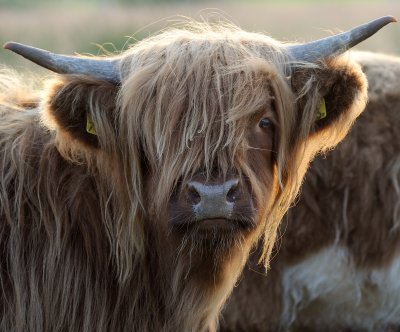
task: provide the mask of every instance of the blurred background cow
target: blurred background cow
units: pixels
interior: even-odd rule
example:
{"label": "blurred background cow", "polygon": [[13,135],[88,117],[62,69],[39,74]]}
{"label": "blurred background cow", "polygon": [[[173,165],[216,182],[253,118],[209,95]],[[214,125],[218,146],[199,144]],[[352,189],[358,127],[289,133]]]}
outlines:
{"label": "blurred background cow", "polygon": [[399,256],[400,242],[400,141],[398,129],[400,125],[400,58],[364,52],[353,52],[352,57],[360,63],[367,76],[369,84],[369,101],[367,107],[345,140],[333,151],[327,155],[316,159],[308,172],[297,204],[290,210],[280,226],[280,238],[276,245],[268,277],[257,266],[257,254],[250,259],[242,280],[234,291],[224,315],[224,331],[273,331],[290,329],[320,331],[397,331],[400,326],[400,260]]}

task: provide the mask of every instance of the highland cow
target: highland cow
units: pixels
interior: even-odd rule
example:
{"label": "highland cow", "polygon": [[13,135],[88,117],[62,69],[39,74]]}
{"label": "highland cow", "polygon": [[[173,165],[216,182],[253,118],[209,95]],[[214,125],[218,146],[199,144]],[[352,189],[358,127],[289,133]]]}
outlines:
{"label": "highland cow", "polygon": [[315,154],[333,147],[345,136],[351,125],[364,108],[367,96],[366,79],[359,66],[341,53],[368,37],[394,19],[385,17],[342,34],[307,44],[285,45],[259,34],[249,33],[228,25],[192,24],[186,28],[172,29],[138,43],[115,58],[91,58],[63,56],[16,43],[7,43],[5,47],[59,74],[38,90],[25,87],[26,82],[11,73],[3,73],[0,115],[0,243],[2,254],[0,277],[1,292],[0,331],[215,331],[218,326],[218,316],[240,273],[252,248],[262,236],[261,260],[267,265],[279,222],[296,195],[308,164]]}
{"label": "highland cow", "polygon": [[400,327],[400,261],[399,257],[400,241],[400,84],[400,59],[392,56],[362,52],[353,52],[351,58],[360,64],[367,76],[369,101],[367,107],[343,142],[332,152],[325,157],[317,157],[307,174],[298,203],[294,208],[289,210],[280,227],[281,239],[277,242],[276,251],[267,276],[257,266],[257,257],[253,255],[240,283],[233,293],[224,314],[223,331],[326,331],[398,331]]}

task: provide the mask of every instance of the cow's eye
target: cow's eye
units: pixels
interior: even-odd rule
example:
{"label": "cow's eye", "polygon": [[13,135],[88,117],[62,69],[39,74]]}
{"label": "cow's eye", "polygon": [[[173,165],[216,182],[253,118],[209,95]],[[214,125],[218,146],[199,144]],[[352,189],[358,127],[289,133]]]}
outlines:
{"label": "cow's eye", "polygon": [[265,129],[272,127],[272,122],[271,120],[267,118],[264,118],[260,120],[259,125],[260,128]]}

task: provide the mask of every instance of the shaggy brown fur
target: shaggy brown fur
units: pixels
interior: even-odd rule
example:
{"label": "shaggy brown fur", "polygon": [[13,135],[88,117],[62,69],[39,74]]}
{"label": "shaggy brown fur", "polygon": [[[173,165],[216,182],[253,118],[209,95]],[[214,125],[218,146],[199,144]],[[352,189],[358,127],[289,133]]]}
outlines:
{"label": "shaggy brown fur", "polygon": [[[281,239],[278,244],[268,277],[255,265],[256,256],[249,263],[250,269],[246,269],[241,283],[235,290],[224,314],[224,331],[278,331],[296,328],[300,331],[390,331],[400,329],[397,261],[400,250],[400,229],[399,225],[400,199],[400,132],[400,62],[398,58],[366,53],[354,53],[353,57],[359,61],[367,75],[369,83],[369,104],[346,139],[326,157],[320,157],[315,160],[306,178],[298,204],[290,210],[280,229]],[[352,272],[343,275],[336,266],[335,256],[331,256],[331,262],[315,261],[314,270],[309,270],[303,280],[297,279],[301,284],[288,283],[286,277],[288,270],[322,253],[329,252],[330,248],[340,254],[344,251],[343,264]],[[330,264],[336,267],[330,273],[338,280],[331,286],[324,284],[324,271],[317,268],[322,264],[326,270]],[[348,284],[352,285],[344,294],[342,286]],[[299,268],[298,274],[303,273]]]}
{"label": "shaggy brown fur", "polygon": [[[121,56],[121,85],[117,86],[88,77],[62,76],[48,82],[42,92],[29,90],[28,101],[20,97],[24,88],[14,74],[4,74],[0,99],[0,244],[2,252],[0,276],[0,331],[215,331],[220,310],[257,239],[263,237],[262,259],[267,265],[279,221],[295,197],[308,164],[314,154],[336,145],[365,106],[366,82],[360,68],[346,57],[319,64],[305,64],[294,73],[289,58],[279,43],[259,34],[247,33],[233,27],[200,25],[194,28],[168,31],[139,43]],[[240,175],[256,208],[253,228],[239,232],[222,234],[216,232],[181,234],[170,228],[169,211],[182,182],[202,172],[212,179],[215,170],[225,177],[233,171]],[[316,124],[315,118],[322,96],[326,99],[329,116]],[[275,130],[261,131],[257,123],[267,115],[275,124]],[[92,118],[97,136],[85,132],[86,114]]]}

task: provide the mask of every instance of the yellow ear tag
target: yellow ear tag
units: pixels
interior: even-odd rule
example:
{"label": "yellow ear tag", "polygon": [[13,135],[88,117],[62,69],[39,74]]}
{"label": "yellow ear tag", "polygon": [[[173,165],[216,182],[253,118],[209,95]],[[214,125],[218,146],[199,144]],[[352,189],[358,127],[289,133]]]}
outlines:
{"label": "yellow ear tag", "polygon": [[321,102],[320,107],[317,114],[317,120],[320,120],[326,117],[327,116],[327,112],[326,108],[325,99],[323,98]]}
{"label": "yellow ear tag", "polygon": [[90,115],[90,114],[87,113],[86,122],[86,131],[89,133],[93,135],[96,135],[96,131]]}

